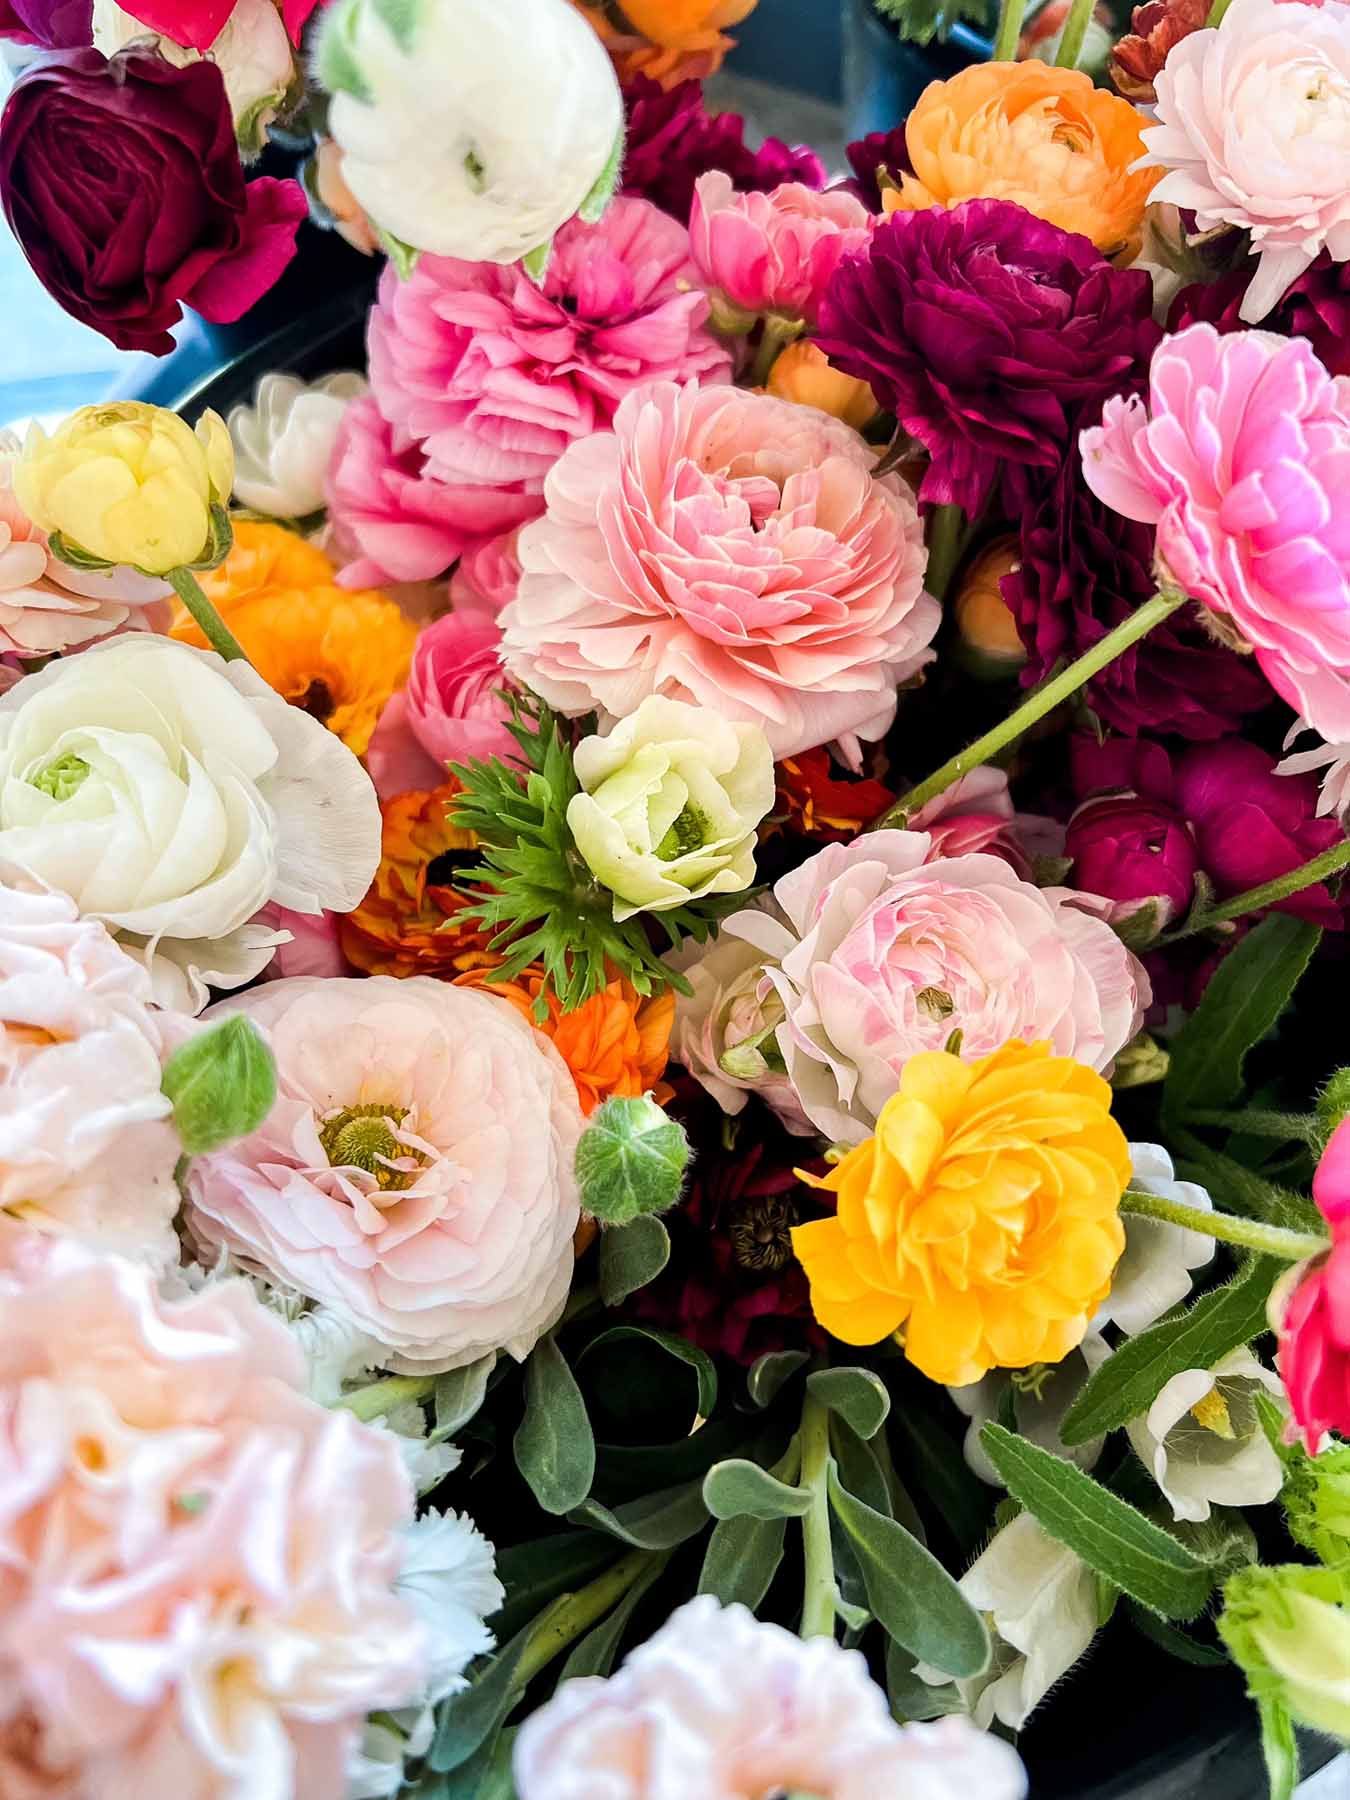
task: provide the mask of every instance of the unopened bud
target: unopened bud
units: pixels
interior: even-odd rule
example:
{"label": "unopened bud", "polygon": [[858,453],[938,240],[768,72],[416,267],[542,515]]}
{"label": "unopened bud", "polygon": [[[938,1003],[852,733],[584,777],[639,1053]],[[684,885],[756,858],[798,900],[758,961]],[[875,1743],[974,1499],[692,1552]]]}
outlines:
{"label": "unopened bud", "polygon": [[955,600],[955,613],[958,629],[974,673],[1001,677],[1022,668],[1028,658],[1012,614],[1001,592],[1000,581],[1016,569],[1020,557],[1015,539],[1003,537],[988,545],[972,562],[965,573]]}
{"label": "unopened bud", "polygon": [[244,1014],[233,1014],[195,1034],[172,1055],[163,1070],[162,1089],[173,1105],[173,1119],[185,1154],[190,1156],[210,1152],[255,1131],[268,1116],[276,1096],[276,1068],[272,1052],[252,1022]]}
{"label": "unopened bud", "polygon": [[614,1097],[607,1100],[593,1116],[576,1149],[575,1170],[583,1210],[608,1225],[623,1225],[643,1214],[665,1212],[679,1200],[689,1156],[689,1145],[683,1127],[649,1097]]}

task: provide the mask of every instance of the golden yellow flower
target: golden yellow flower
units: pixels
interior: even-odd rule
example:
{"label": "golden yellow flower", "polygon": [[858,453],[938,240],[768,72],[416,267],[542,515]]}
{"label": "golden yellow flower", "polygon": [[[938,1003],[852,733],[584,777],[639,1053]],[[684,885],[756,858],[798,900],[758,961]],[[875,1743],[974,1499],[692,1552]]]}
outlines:
{"label": "golden yellow flower", "polygon": [[956,205],[973,197],[1009,200],[1068,231],[1088,236],[1105,254],[1117,255],[1139,244],[1145,206],[1162,170],[1131,171],[1132,164],[1146,152],[1141,133],[1147,121],[1129,102],[1096,87],[1087,74],[1034,61],[974,65],[927,87],[907,119],[906,142],[913,170],[882,192],[886,212]]}
{"label": "golden yellow flower", "polygon": [[366,973],[404,978],[418,975],[450,980],[490,959],[486,947],[492,932],[464,915],[477,891],[454,885],[457,869],[477,863],[475,835],[451,825],[448,818],[461,787],[452,779],[435,791],[403,793],[383,803],[382,856],[375,878],[360,905],[340,921],[341,946],[349,962]]}
{"label": "golden yellow flower", "polygon": [[225,425],[215,412],[205,411],[194,430],[169,410],[138,401],[81,407],[48,436],[39,425],[32,425],[13,474],[15,497],[32,522],[92,559],[160,575],[200,561],[210,552],[214,539],[212,509],[226,505],[233,485],[233,449]]}
{"label": "golden yellow flower", "polygon": [[1020,668],[1027,661],[1027,651],[1020,638],[1015,620],[1001,592],[1001,579],[1016,570],[1020,559],[1017,539],[1001,536],[983,549],[964,573],[955,602],[956,623],[963,643],[988,663],[1006,669]]}
{"label": "golden yellow flower", "polygon": [[879,412],[879,406],[868,383],[835,369],[818,345],[808,339],[800,339],[782,351],[773,364],[767,383],[767,392],[778,398],[818,408],[861,432]]}
{"label": "golden yellow flower", "polygon": [[1132,1172],[1126,1139],[1110,1113],[1111,1089],[1101,1077],[1073,1059],[1055,1056],[1048,1045],[1015,1042],[972,1064],[946,1052],[917,1053],[905,1065],[898,1091],[883,1107],[874,1136],[850,1152],[828,1176],[801,1178],[838,1196],[838,1216],[795,1228],[792,1245],[810,1280],[812,1309],[821,1325],[847,1344],[871,1344],[903,1327],[906,1355],[926,1376],[948,1385],[969,1385],[994,1368],[1058,1362],[1082,1340],[1089,1321],[1107,1292],[1125,1241],[1118,1205]]}

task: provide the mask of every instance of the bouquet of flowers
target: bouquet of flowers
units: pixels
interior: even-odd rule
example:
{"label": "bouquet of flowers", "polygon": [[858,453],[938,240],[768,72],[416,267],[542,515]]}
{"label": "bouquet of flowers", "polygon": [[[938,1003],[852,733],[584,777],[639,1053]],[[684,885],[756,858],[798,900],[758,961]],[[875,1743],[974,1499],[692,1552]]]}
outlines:
{"label": "bouquet of flowers", "polygon": [[1295,1724],[1350,1740],[1350,1073],[1306,1019],[1342,977],[1350,798],[1350,8],[1338,0],[1147,0],[1112,51],[1112,89],[1076,69],[1092,0],[1072,0],[1054,61],[1018,59],[1020,0],[1004,0],[995,60],[934,84],[893,134],[851,147],[852,180],[705,109],[700,88],[748,0],[335,0],[325,8],[229,0],[10,0],[4,27],[50,46],[17,82],[0,123],[0,196],[52,294],[125,346],[164,349],[182,306],[234,317],[278,275],[307,202],[296,182],[243,169],[268,130],[321,130],[308,185],[356,244],[386,253],[363,373],[270,374],[228,420],[109,402],[0,447],[0,1790],[7,1796],[480,1800],[1017,1800],[1027,1789],[1015,1735],[1104,1632],[1139,1634],[1188,1663],[1236,1662],[1257,1705],[1274,1796],[1297,1780]]}

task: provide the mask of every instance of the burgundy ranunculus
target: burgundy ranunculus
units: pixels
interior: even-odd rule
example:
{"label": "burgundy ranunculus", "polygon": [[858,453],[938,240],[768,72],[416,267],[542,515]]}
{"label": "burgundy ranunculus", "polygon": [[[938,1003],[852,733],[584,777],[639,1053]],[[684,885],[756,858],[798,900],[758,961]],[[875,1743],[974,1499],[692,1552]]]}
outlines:
{"label": "burgundy ranunculus", "polygon": [[1121,908],[1121,918],[1151,902],[1156,903],[1156,925],[1160,929],[1186,914],[1192,902],[1200,857],[1186,822],[1169,809],[1134,795],[1101,797],[1077,809],[1068,826],[1065,851],[1073,860],[1071,886],[1108,897]]}
{"label": "burgundy ranunculus", "polygon": [[[1052,486],[1022,516],[1019,567],[999,584],[1029,656],[1020,678],[1027,688],[1043,680],[1055,667],[1082,655],[1154,594],[1154,530],[1110,510],[1087,488],[1080,458],[1075,448],[1067,455]],[[1107,666],[1085,689],[1086,700],[1104,724],[1128,736],[1153,730],[1196,740],[1212,739],[1237,730],[1243,718],[1271,703],[1274,695],[1256,663],[1221,644],[1205,628],[1196,609],[1187,606]]]}
{"label": "burgundy ranunculus", "polygon": [[214,324],[236,320],[272,286],[294,253],[296,231],[308,208],[298,183],[265,178],[245,183],[220,68],[205,60],[181,68],[134,48],[107,59],[91,48],[43,59],[19,77],[0,118],[0,196],[8,222],[40,280],[63,309],[125,349],[164,354],[174,348],[170,332],[187,304]]}
{"label": "burgundy ranunculus", "polygon": [[739,191],[769,191],[786,181],[796,181],[814,189],[823,187],[827,173],[818,156],[806,146],[791,147],[772,137],[756,152],[744,144],[745,120],[737,113],[708,114],[700,82],[689,79],[668,90],[647,76],[639,75],[624,84],[627,130],[622,192],[647,199],[687,225],[697,177],[710,170],[726,171]]}
{"label": "burgundy ranunculus", "polygon": [[49,49],[66,49],[87,46],[92,43],[92,0],[0,0],[0,38]]}
{"label": "burgundy ranunculus", "polygon": [[854,176],[850,185],[864,203],[874,212],[880,213],[883,209],[879,175],[883,169],[893,176],[911,171],[905,128],[901,125],[889,131],[870,133],[846,146],[846,155]]}
{"label": "burgundy ranunculus", "polygon": [[1152,318],[1152,286],[1146,272],[1116,270],[1085,237],[1066,232],[1008,201],[980,199],[949,208],[895,213],[876,229],[868,248],[842,259],[821,306],[819,343],[838,369],[869,382],[878,399],[931,454],[919,497],[931,503],[957,503],[973,515],[995,489],[1014,518],[1057,469],[1071,442],[1071,428],[1080,409],[1128,386],[1145,366],[1161,335]]}
{"label": "burgundy ranunculus", "polygon": [[[1333,375],[1350,375],[1350,262],[1335,262],[1324,250],[1313,264],[1293,280],[1274,309],[1260,323],[1258,329],[1307,338],[1316,354]],[[1169,313],[1168,329],[1174,333],[1195,322],[1208,322],[1221,333],[1251,329],[1238,313],[1250,282],[1253,265],[1249,259],[1244,266],[1229,272],[1212,283],[1195,283],[1178,294]]]}

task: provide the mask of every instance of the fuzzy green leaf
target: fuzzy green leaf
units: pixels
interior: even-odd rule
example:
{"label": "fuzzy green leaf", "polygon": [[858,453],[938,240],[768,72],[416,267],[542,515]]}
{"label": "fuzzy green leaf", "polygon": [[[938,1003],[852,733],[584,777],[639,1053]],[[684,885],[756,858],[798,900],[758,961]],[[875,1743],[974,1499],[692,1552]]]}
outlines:
{"label": "fuzzy green leaf", "polygon": [[557,1516],[575,1510],[589,1494],[595,1471],[595,1444],[586,1408],[578,1385],[552,1335],[542,1338],[531,1353],[526,1370],[526,1410],[514,1441],[515,1461],[542,1509]]}
{"label": "fuzzy green leaf", "polygon": [[641,1216],[665,1212],[678,1202],[691,1149],[683,1126],[649,1098],[617,1096],[608,1098],[590,1120],[576,1147],[575,1170],[583,1210],[609,1226],[625,1226]]}
{"label": "fuzzy green leaf", "polygon": [[724,1606],[739,1602],[754,1612],[764,1600],[783,1557],[787,1519],[782,1514],[760,1519],[748,1513],[719,1521],[709,1539],[697,1591],[715,1595]]}
{"label": "fuzzy green leaf", "polygon": [[247,1015],[235,1012],[195,1033],[172,1054],[163,1068],[161,1087],[172,1106],[173,1122],[186,1156],[208,1153],[257,1130],[269,1114],[276,1097],[276,1066],[272,1051]]}
{"label": "fuzzy green leaf", "polygon": [[747,1380],[749,1396],[755,1407],[767,1408],[788,1380],[810,1360],[806,1352],[796,1351],[764,1352],[751,1367]]}
{"label": "fuzzy green leaf", "polygon": [[435,1427],[432,1436],[436,1441],[451,1436],[476,1416],[485,1399],[489,1380],[497,1360],[495,1352],[475,1362],[437,1376],[434,1392]]}
{"label": "fuzzy green leaf", "polygon": [[634,1548],[661,1550],[672,1548],[693,1536],[706,1525],[709,1516],[703,1499],[701,1481],[693,1481],[654,1493],[612,1509],[593,1499],[588,1499],[570,1515],[572,1522],[607,1533]]}
{"label": "fuzzy green leaf", "polygon": [[603,1677],[610,1673],[625,1633],[635,1611],[648,1590],[663,1571],[664,1562],[656,1559],[638,1579],[608,1616],[577,1643],[563,1665],[558,1676],[558,1682],[585,1677]]}
{"label": "fuzzy green leaf", "polygon": [[864,1440],[872,1438],[880,1428],[890,1412],[890,1396],[883,1382],[871,1370],[850,1366],[817,1370],[808,1377],[807,1386],[813,1397],[829,1410],[836,1413]]}
{"label": "fuzzy green leaf", "polygon": [[715,1464],[704,1477],[703,1497],[709,1511],[718,1521],[747,1516],[759,1519],[802,1516],[810,1510],[813,1501],[808,1490],[785,1483],[757,1464],[745,1459],[735,1458]]}
{"label": "fuzzy green leaf", "polygon": [[599,1252],[599,1288],[604,1305],[613,1307],[654,1280],[667,1265],[671,1251],[669,1234],[660,1219],[651,1215],[641,1215],[624,1226],[608,1228],[602,1233]]}

